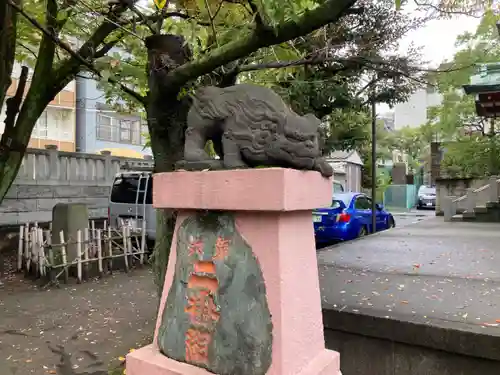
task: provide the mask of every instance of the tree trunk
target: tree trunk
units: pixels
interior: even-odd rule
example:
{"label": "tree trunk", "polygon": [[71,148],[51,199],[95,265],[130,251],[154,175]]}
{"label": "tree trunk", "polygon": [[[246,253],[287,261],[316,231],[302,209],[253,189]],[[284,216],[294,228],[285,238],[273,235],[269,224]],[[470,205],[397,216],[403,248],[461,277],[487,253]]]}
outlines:
{"label": "tree trunk", "polygon": [[16,32],[17,12],[13,11],[12,7],[8,5],[6,1],[2,1],[0,5],[0,86],[0,110],[4,102],[7,91],[11,84],[11,76],[15,58],[16,36]]}
{"label": "tree trunk", "polygon": [[[189,107],[189,97],[181,95],[181,89],[164,86],[164,80],[169,71],[175,67],[184,63],[190,59],[190,54],[181,37],[170,35],[153,35],[146,40],[146,46],[148,50],[148,63],[149,91],[147,102],[148,127],[151,139],[151,147],[154,155],[155,165],[155,172],[170,172],[174,170],[175,163],[183,158],[187,111]],[[163,287],[164,279],[170,253],[170,249],[176,220],[176,212],[164,209],[158,209],[157,214],[156,242],[153,257],[153,268],[157,287],[160,295]]]}
{"label": "tree trunk", "polygon": [[[34,72],[29,90],[19,112],[20,99],[24,92],[17,93],[16,96],[20,96],[17,104],[9,107],[5,124],[5,128],[0,141],[0,201],[1,203],[17,175],[34,127],[38,118],[49,103],[56,96],[50,93],[49,88],[51,82],[46,79],[51,75],[56,46],[51,38],[44,34],[41,40]],[[46,26],[53,29],[56,21],[53,15],[57,13],[57,5],[54,0],[47,1]],[[14,119],[16,116],[18,110],[19,113],[14,126]],[[25,71],[23,79],[27,79],[27,75]],[[14,11],[9,7],[10,11]]]}

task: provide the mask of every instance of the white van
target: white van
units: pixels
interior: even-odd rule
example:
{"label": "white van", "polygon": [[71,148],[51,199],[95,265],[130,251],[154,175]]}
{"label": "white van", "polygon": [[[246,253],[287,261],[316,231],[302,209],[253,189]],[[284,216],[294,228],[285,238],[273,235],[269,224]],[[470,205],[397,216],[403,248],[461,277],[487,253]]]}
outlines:
{"label": "white van", "polygon": [[333,193],[342,193],[344,192],[344,188],[342,184],[339,182],[334,180],[333,183]]}
{"label": "white van", "polygon": [[120,172],[115,175],[110,195],[108,213],[108,219],[111,226],[116,227],[127,225],[137,228],[141,228],[145,225],[146,236],[149,241],[154,241],[156,238],[156,212],[152,205],[152,194],[153,180],[151,171],[142,171],[138,170]]}

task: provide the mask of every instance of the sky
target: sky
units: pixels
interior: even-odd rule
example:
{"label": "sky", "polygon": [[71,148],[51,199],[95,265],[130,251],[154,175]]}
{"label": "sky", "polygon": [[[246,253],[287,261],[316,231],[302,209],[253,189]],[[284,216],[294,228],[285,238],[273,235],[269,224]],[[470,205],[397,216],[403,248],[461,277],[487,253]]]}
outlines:
{"label": "sky", "polygon": [[411,42],[418,46],[423,46],[423,60],[430,62],[429,66],[436,67],[444,60],[453,58],[455,50],[455,39],[461,34],[467,31],[474,32],[480,21],[478,18],[463,16],[448,20],[437,20],[428,22],[426,26],[408,34],[401,42],[401,52],[405,51]]}
{"label": "sky", "polygon": [[[428,68],[437,68],[442,61],[452,59],[455,52],[456,52],[455,43],[456,38],[461,34],[465,32],[474,32],[481,19],[467,16],[458,16],[451,19],[430,21],[423,27],[410,33],[401,41],[400,48],[400,52],[404,53],[412,42],[416,46],[422,46],[423,61],[428,61]],[[392,111],[386,104],[381,104],[377,106],[377,113],[381,114]]]}

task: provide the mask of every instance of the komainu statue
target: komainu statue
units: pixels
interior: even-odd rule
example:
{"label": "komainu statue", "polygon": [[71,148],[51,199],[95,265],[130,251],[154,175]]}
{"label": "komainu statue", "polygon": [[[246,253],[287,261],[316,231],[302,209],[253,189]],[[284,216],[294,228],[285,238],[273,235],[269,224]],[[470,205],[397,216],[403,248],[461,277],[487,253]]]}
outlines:
{"label": "komainu statue", "polygon": [[[263,166],[270,166],[319,171],[324,177],[333,176],[333,169],[321,156],[318,139],[320,120],[312,114],[301,116],[291,110],[276,92],[263,86],[248,84],[240,84],[231,87],[221,88],[211,86],[200,88],[193,97],[193,103],[188,114],[184,158],[183,164],[213,165],[218,162],[221,167],[230,169]],[[213,142],[215,152],[220,156],[220,161],[213,160],[206,152],[205,147],[208,140]]]}

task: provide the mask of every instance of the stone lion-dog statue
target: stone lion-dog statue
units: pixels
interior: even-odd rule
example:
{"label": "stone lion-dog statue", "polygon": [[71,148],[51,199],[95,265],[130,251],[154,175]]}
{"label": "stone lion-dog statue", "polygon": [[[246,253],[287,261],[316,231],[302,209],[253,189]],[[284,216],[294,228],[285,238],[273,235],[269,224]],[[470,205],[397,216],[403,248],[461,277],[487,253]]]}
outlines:
{"label": "stone lion-dog statue", "polygon": [[319,144],[319,132],[320,120],[312,114],[301,116],[289,108],[278,94],[266,87],[252,84],[239,84],[224,88],[209,86],[198,89],[193,96],[193,103],[188,113],[184,157],[184,163],[211,163],[216,161],[208,155],[205,148],[207,141],[212,140],[215,152],[219,155],[223,168],[231,169],[264,166],[269,166],[318,171],[325,177],[333,176],[333,169],[321,156]]}

